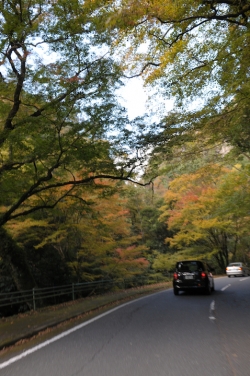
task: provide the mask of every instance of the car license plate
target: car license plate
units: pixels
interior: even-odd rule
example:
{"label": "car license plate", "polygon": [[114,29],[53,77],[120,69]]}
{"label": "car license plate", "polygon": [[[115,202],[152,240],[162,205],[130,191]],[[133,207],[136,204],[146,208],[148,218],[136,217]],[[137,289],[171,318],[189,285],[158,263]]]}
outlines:
{"label": "car license plate", "polygon": [[193,275],[187,275],[186,274],[185,279],[193,279]]}

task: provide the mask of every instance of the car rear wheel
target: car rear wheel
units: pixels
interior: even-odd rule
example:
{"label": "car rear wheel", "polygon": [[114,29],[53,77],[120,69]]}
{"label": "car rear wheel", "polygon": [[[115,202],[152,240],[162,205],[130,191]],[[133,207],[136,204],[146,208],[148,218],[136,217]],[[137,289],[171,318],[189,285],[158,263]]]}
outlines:
{"label": "car rear wheel", "polygon": [[209,295],[211,294],[211,290],[212,290],[210,285],[208,282],[207,288],[206,286],[205,292],[208,296]]}
{"label": "car rear wheel", "polygon": [[179,290],[178,289],[174,287],[173,292],[174,290],[174,295],[178,295],[179,294]]}

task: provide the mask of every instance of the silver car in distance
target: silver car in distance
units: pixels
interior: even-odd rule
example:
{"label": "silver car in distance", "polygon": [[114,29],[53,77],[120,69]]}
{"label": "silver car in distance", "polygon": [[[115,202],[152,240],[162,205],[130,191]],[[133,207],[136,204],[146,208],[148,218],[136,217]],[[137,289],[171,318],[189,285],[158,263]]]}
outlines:
{"label": "silver car in distance", "polygon": [[241,262],[232,262],[234,263],[230,263],[226,268],[226,273],[228,277],[235,276],[233,277],[240,276],[246,276],[250,275],[250,269],[245,265]]}

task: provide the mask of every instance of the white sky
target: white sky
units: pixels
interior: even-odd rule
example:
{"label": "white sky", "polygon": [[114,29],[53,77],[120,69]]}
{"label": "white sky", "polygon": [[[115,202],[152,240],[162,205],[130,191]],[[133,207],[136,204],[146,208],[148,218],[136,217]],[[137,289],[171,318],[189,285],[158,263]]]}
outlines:
{"label": "white sky", "polygon": [[134,118],[138,116],[143,116],[146,112],[146,103],[148,96],[145,89],[143,87],[142,79],[138,78],[132,78],[134,79],[130,79],[126,85],[118,91],[118,95],[122,97],[120,100],[121,105],[122,105],[127,108],[129,118],[132,120]]}
{"label": "white sky", "polygon": [[152,113],[153,119],[155,116],[158,118],[157,114],[159,115],[162,110],[166,114],[167,112],[172,110],[174,105],[174,100],[165,99],[161,94],[156,91],[156,94],[152,100],[152,89],[151,92],[151,103],[149,107],[147,101],[150,96],[146,88],[143,87],[143,82],[142,78],[138,77],[137,78],[129,79],[125,86],[116,92],[120,98],[121,105],[127,108],[129,119],[131,120],[138,116],[142,116],[150,112],[149,108],[154,109],[154,116]]}

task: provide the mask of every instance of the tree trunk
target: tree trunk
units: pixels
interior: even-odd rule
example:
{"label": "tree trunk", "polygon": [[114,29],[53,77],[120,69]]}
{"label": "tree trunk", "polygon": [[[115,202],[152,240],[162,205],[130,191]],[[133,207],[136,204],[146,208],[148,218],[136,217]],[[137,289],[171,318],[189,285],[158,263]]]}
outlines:
{"label": "tree trunk", "polygon": [[2,260],[2,264],[4,268],[10,275],[15,286],[18,291],[32,289],[35,285],[35,281],[30,271],[27,261],[26,257],[25,252],[22,248],[18,246],[4,228],[0,228],[0,240],[1,238],[0,247],[0,257]]}

